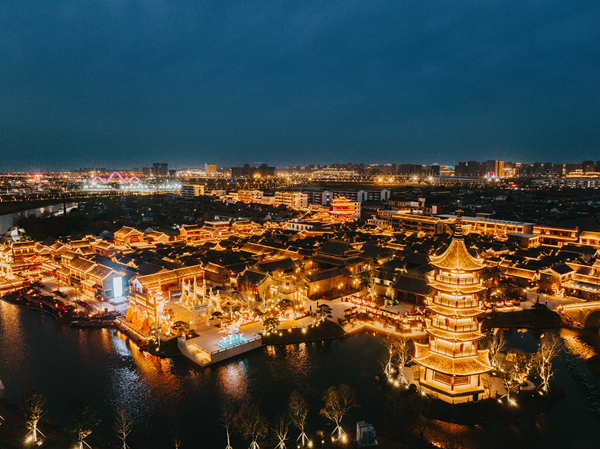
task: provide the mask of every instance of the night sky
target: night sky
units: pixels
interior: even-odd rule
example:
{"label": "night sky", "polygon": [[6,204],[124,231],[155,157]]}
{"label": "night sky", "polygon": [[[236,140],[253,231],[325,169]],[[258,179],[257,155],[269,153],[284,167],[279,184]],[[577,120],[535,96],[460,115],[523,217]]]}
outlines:
{"label": "night sky", "polygon": [[288,0],[143,1],[129,0],[1,0],[0,5],[0,147],[3,157],[0,170],[57,170],[91,166],[113,168],[139,167],[166,160],[171,168],[202,167],[206,162],[225,166],[262,162],[280,166],[342,162],[455,164],[459,159],[580,162],[585,159],[600,160],[600,2],[596,0],[516,1]]}

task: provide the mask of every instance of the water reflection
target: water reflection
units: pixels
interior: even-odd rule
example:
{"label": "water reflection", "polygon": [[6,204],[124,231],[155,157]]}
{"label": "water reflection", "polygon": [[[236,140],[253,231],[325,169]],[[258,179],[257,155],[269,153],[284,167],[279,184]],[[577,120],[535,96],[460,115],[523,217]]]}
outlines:
{"label": "water reflection", "polygon": [[[597,347],[595,348],[588,343],[582,340],[582,331],[577,331],[573,329],[560,329],[560,335],[564,342],[566,350],[572,354],[585,360],[597,354]],[[590,335],[594,331],[587,331],[586,334]]]}
{"label": "water reflection", "polygon": [[223,393],[224,399],[230,402],[236,402],[240,403],[248,400],[248,367],[242,359],[236,362],[232,362],[218,368],[216,377],[219,390]]}
{"label": "water reflection", "polygon": [[[140,351],[137,345],[115,330],[80,330],[58,325],[54,319],[37,311],[25,310],[0,302],[0,375],[10,399],[19,402],[22,394],[32,388],[41,390],[48,398],[49,417],[67,426],[69,422],[64,413],[64,404],[70,399],[83,397],[97,408],[102,422],[94,434],[113,440],[112,417],[115,406],[122,398],[132,409],[137,422],[130,438],[143,448],[169,447],[169,439],[164,423],[174,416],[186,430],[186,447],[200,447],[193,435],[202,435],[202,447],[225,447],[223,434],[215,431],[215,421],[221,400],[235,402],[258,401],[266,416],[273,417],[284,410],[290,393],[300,389],[309,403],[309,428],[311,432],[322,427],[323,421],[317,414],[322,405],[322,394],[332,384],[347,383],[355,390],[360,409],[353,410],[349,424],[364,418],[383,433],[391,424],[382,415],[383,399],[374,380],[386,351],[384,343],[380,338],[367,334],[352,335],[343,340],[262,348],[226,362],[200,369],[183,358],[161,359]],[[561,359],[556,362],[556,380],[568,395],[564,400],[546,413],[514,423],[499,423],[467,427],[432,421],[427,423],[425,436],[432,444],[470,448],[503,448],[511,444],[516,447],[573,447],[573,440],[585,441],[598,425],[597,417],[589,412],[586,400]],[[579,360],[597,352],[598,332],[561,330],[560,334],[569,350]],[[539,333],[512,330],[508,334],[509,345],[532,353],[537,349]],[[582,361],[579,369],[586,369]]]}

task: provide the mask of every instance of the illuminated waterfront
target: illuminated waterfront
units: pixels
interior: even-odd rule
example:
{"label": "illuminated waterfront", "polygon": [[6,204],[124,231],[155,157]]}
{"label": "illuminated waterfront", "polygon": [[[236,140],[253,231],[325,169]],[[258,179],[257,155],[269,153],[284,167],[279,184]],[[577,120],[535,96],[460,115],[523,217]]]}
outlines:
{"label": "illuminated waterfront", "polygon": [[[272,417],[284,411],[286,399],[295,388],[304,391],[310,403],[310,432],[323,428],[324,422],[318,415],[321,394],[330,385],[345,382],[355,388],[361,408],[352,412],[352,422],[363,419],[374,424],[380,433],[385,431],[386,420],[382,411],[383,399],[374,381],[385,348],[381,340],[367,333],[327,342],[263,348],[226,363],[202,369],[192,366],[182,357],[174,359],[159,359],[139,352],[138,348],[115,330],[77,330],[58,324],[53,317],[0,302],[0,338],[3,344],[0,348],[0,377],[6,386],[8,398],[20,403],[23,392],[36,388],[48,397],[48,417],[68,426],[63,405],[71,398],[84,397],[97,408],[103,421],[94,434],[112,439],[111,409],[122,395],[131,406],[136,416],[136,426],[131,440],[150,448],[168,444],[168,416],[174,416],[186,430],[184,442],[198,444],[202,439],[208,447],[221,447],[224,437],[214,423],[221,398],[235,402],[258,401],[267,416]],[[526,442],[531,447],[585,447],[597,434],[598,417],[591,414],[581,388],[570,376],[563,357],[557,364],[556,379],[568,396],[549,412],[530,419],[508,424],[494,424],[472,428],[441,423],[429,423],[425,435],[428,440],[444,444],[458,442],[465,447],[500,447],[511,442]],[[586,332],[563,330],[561,334],[572,353],[586,357],[598,351],[598,331]],[[538,336],[532,332],[510,331],[509,344],[534,351]],[[573,355],[576,365],[587,373],[583,361]]]}

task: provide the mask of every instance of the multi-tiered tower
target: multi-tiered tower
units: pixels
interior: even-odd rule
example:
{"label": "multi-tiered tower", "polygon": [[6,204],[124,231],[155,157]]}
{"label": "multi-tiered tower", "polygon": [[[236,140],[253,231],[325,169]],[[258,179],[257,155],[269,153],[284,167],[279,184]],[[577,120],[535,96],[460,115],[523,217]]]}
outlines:
{"label": "multi-tiered tower", "polygon": [[462,212],[458,211],[454,236],[448,248],[441,256],[431,257],[430,262],[435,268],[434,277],[429,277],[428,281],[434,292],[427,302],[430,314],[426,321],[426,330],[430,337],[428,345],[415,343],[415,360],[421,367],[419,380],[422,390],[426,393],[450,403],[474,401],[488,397],[489,393],[483,384],[481,375],[492,370],[487,350],[478,351],[476,342],[485,336],[481,332],[481,325],[476,318],[483,313],[480,307],[480,297],[486,289],[480,276],[481,271],[485,268],[482,260],[474,258],[468,251],[463,240],[462,221]]}

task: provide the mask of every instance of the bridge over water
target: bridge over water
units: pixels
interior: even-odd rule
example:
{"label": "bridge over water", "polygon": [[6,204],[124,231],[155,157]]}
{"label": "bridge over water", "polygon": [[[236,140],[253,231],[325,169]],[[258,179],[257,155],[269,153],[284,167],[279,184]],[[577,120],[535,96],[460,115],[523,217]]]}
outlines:
{"label": "bridge over water", "polygon": [[562,313],[566,315],[586,328],[596,328],[600,327],[600,300],[595,302],[581,302],[562,306]]}

